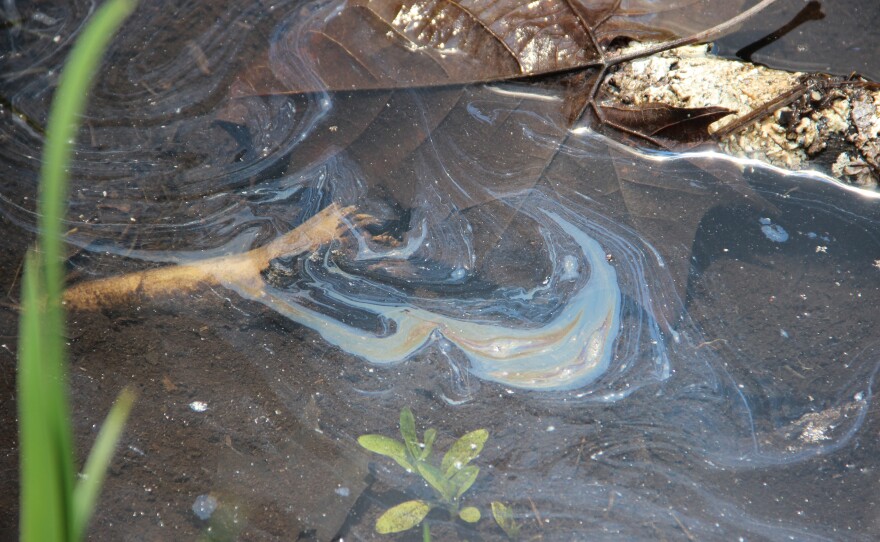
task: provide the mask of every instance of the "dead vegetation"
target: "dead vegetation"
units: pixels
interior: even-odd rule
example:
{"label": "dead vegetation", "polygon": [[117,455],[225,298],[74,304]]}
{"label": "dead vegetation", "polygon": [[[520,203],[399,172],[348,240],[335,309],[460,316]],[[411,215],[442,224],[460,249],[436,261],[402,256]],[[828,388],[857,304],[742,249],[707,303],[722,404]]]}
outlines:
{"label": "dead vegetation", "polygon": [[880,175],[880,86],[857,78],[836,78],[832,76],[786,72],[744,62],[719,58],[712,55],[708,45],[696,45],[676,49],[626,63],[607,76],[604,103],[637,106],[656,104],[688,108],[719,106],[735,112],[709,126],[722,150],[732,155],[756,159],[793,171],[816,169],[845,182],[876,189]]}

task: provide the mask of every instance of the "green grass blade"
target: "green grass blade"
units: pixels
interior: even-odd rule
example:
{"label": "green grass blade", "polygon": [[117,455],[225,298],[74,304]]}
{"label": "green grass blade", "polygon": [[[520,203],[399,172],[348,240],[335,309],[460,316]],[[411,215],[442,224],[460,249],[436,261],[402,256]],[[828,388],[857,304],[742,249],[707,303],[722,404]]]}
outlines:
{"label": "green grass blade", "polygon": [[21,460],[20,481],[21,485],[20,506],[20,538],[24,541],[51,541],[67,539],[68,532],[67,507],[68,503],[58,455],[61,450],[54,446],[51,432],[54,428],[46,423],[52,403],[47,400],[45,385],[49,377],[45,372],[42,325],[44,299],[40,292],[41,277],[36,255],[29,251],[25,262],[22,291],[22,307],[19,329],[19,365],[17,379],[17,401],[19,421],[19,444]]}
{"label": "green grass blade", "polygon": [[108,0],[92,17],[73,49],[64,68],[51,106],[44,151],[38,205],[39,255],[29,257],[24,279],[19,366],[19,391],[21,474],[22,491],[20,532],[22,540],[57,541],[74,539],[73,503],[74,464],[64,352],[64,313],[60,302],[63,287],[62,246],[62,223],[67,197],[67,176],[71,155],[71,142],[75,137],[92,78],[109,41],[123,20],[135,7],[135,0]]}
{"label": "green grass blade", "polygon": [[95,13],[74,45],[61,74],[58,87],[51,106],[47,129],[41,176],[41,191],[39,199],[40,216],[38,224],[41,235],[40,244],[45,256],[45,279],[48,287],[47,294],[50,306],[55,305],[60,299],[63,283],[61,260],[62,250],[61,226],[66,206],[68,189],[67,177],[72,151],[70,142],[75,139],[94,75],[110,40],[126,17],[132,12],[136,5],[136,0],[109,0]]}
{"label": "green grass blade", "polygon": [[73,508],[74,539],[79,540],[83,538],[87,524],[93,513],[106,473],[132,407],[136,395],[130,389],[123,389],[100,429],[98,436],[91,450],[83,471],[83,475],[77,484],[74,491]]}
{"label": "green grass blade", "polygon": [[62,222],[66,207],[68,191],[68,171],[72,153],[71,143],[75,138],[94,74],[111,38],[122,22],[133,10],[136,4],[135,0],[109,0],[95,13],[74,45],[59,79],[59,85],[52,102],[47,128],[41,173],[41,183],[38,204],[39,213],[38,222],[45,294],[48,301],[45,322],[49,334],[54,336],[57,329],[57,340],[48,336],[45,355],[50,359],[61,359],[63,355],[63,342],[64,317],[60,303],[63,287],[62,246]]}

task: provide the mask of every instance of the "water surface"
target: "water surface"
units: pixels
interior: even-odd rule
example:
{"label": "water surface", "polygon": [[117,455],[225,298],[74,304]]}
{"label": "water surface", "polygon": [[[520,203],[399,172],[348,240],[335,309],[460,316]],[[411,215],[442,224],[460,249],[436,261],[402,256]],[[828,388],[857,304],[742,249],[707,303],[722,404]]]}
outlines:
{"label": "water surface", "polygon": [[[874,505],[878,420],[872,391],[880,361],[876,336],[880,242],[877,198],[814,175],[795,175],[706,153],[672,154],[631,148],[586,126],[569,126],[562,109],[564,88],[552,80],[450,88],[229,99],[237,73],[270,47],[281,78],[309,72],[311,57],[295,29],[321,23],[339,6],[332,2],[293,2],[275,5],[185,3],[172,11],[143,5],[112,48],[78,140],[69,215],[71,282],[249,250],[291,230],[332,203],[355,207],[340,238],[314,252],[277,259],[253,282],[230,282],[190,294],[69,316],[77,440],[85,445],[120,387],[132,383],[141,394],[93,527],[96,537],[193,537],[207,529],[246,538],[372,539],[374,518],[399,501],[430,495],[418,480],[356,446],[361,433],[396,434],[399,409],[412,407],[421,430],[436,426],[441,450],[466,431],[486,427],[491,437],[478,463],[483,472],[465,501],[483,509],[484,519],[473,528],[439,515],[429,517],[436,539],[497,539],[502,535],[487,517],[491,500],[512,504],[526,535],[548,539],[875,539],[880,532]],[[46,108],[64,52],[93,6],[85,3],[17,7],[21,22],[4,30],[0,167],[5,269],[14,270],[35,223],[33,201]]]}

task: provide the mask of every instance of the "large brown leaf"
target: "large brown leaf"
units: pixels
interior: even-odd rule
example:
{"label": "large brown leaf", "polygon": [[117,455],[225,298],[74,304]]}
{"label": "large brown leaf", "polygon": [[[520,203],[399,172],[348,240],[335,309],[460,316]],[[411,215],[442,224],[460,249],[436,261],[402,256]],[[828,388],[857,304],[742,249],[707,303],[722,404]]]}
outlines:
{"label": "large brown leaf", "polygon": [[[568,123],[581,117],[593,97],[596,82],[607,62],[604,46],[616,38],[669,39],[718,22],[742,2],[717,3],[710,0],[676,0],[661,3],[638,0],[540,0],[535,2],[426,0],[405,2],[390,0],[353,0],[305,5],[290,15],[278,29],[265,57],[254,61],[232,86],[231,99],[218,118],[245,126],[260,116],[242,102],[247,97],[335,92],[334,101],[357,101],[358,106],[328,133],[314,132],[296,150],[310,162],[316,153],[336,152],[364,134],[382,146],[388,131],[407,134],[393,150],[379,148],[381,162],[375,160],[377,149],[371,149],[361,167],[379,166],[384,171],[425,139],[455,103],[456,89],[439,93],[439,102],[408,108],[417,116],[426,113],[427,124],[389,117],[388,100],[407,100],[381,91],[405,88],[449,86],[543,75],[560,88]],[[671,147],[681,143],[693,144],[708,136],[704,129],[721,111],[670,109],[625,114],[623,110],[607,110],[611,124],[623,131]],[[663,113],[666,127],[645,128],[645,114],[658,121]]]}
{"label": "large brown leaf", "polygon": [[531,3],[434,0],[409,1],[355,0],[324,5],[312,12],[303,9],[280,34],[264,62],[256,65],[243,78],[255,93],[281,92],[297,93],[329,90],[380,89],[465,83],[494,80],[575,68],[597,63],[601,55],[589,32],[588,23],[564,0],[540,0]]}
{"label": "large brown leaf", "polygon": [[[522,193],[532,198],[550,197],[555,201],[631,229],[630,241],[648,254],[655,248],[675,292],[655,292],[654,306],[646,308],[664,323],[676,320],[690,267],[690,252],[696,230],[704,213],[715,206],[748,200],[755,204],[758,200],[734,168],[718,167],[713,175],[686,160],[655,161],[603,137],[588,127],[570,131],[560,97],[566,90],[548,82],[543,84],[470,87],[463,91],[456,105],[424,142],[397,162],[398,166],[373,173],[368,165],[364,171],[383,197],[394,199],[404,208],[430,208],[439,221],[446,213],[464,212],[474,229],[478,268],[499,285],[528,268],[495,267],[501,253],[522,251],[520,234],[514,225],[521,221]],[[378,148],[365,137],[350,144],[345,156],[377,156],[361,150],[363,144],[372,150]],[[634,297],[642,284],[627,284],[622,288]],[[623,262],[628,256],[608,247],[610,254]]]}
{"label": "large brown leaf", "polygon": [[[605,58],[600,45],[624,34],[625,19],[637,35],[651,18],[672,23],[682,11],[622,11],[637,4],[554,4],[546,17],[535,16],[531,34],[520,40],[510,22],[538,12],[519,12],[520,3],[500,2],[474,14],[451,2],[433,2],[434,12],[422,4],[408,6],[412,21],[430,21],[430,28],[391,28],[401,20],[401,4],[391,2],[363,3],[308,3],[290,15],[277,30],[265,66],[274,85],[304,83],[280,96],[242,76],[219,117],[241,147],[230,153],[229,142],[212,141],[218,134],[193,121],[167,142],[179,157],[190,147],[214,158],[209,168],[193,167],[152,187],[141,188],[196,201],[210,213],[185,205],[179,218],[162,208],[152,215],[162,225],[199,216],[198,232],[210,243],[259,224],[263,240],[293,226],[331,200],[360,207],[387,221],[368,234],[406,246],[418,246],[417,256],[348,262],[351,271],[427,297],[443,295],[433,288],[462,267],[463,256],[472,246],[472,283],[487,291],[498,285],[534,285],[546,278],[548,261],[534,214],[546,201],[593,218],[627,243],[608,247],[610,257],[625,266],[634,249],[642,260],[664,266],[663,274],[683,293],[694,232],[704,211],[737,195],[738,176],[723,182],[690,170],[684,183],[680,163],[669,172],[638,157],[607,148],[612,144],[591,132],[603,129],[588,114],[574,132],[571,123],[584,108],[584,93],[595,87]],[[644,124],[645,116],[609,113],[615,124],[649,137],[676,135],[689,141],[718,111],[701,111],[694,126],[682,110],[664,110],[648,115],[655,127],[624,127]],[[671,322],[680,307],[671,288],[647,298],[642,280],[630,273],[621,286],[634,301],[660,321]],[[310,177],[318,170],[326,172],[302,189],[320,196],[299,195],[292,203],[268,187]],[[461,56],[438,52],[443,29],[470,29],[455,48]],[[530,57],[529,47],[545,38],[565,35],[552,56]],[[446,237],[464,223],[471,225],[467,242]],[[613,21],[621,30],[597,36],[596,29]],[[251,214],[231,215],[231,205],[250,205]],[[585,47],[578,52],[566,41],[577,34]],[[257,187],[241,198],[231,189]],[[674,24],[665,24],[659,32],[672,37]],[[496,78],[518,80],[500,84],[479,83]],[[447,28],[440,23],[455,14],[458,22]],[[113,143],[99,130],[94,140]],[[271,217],[273,233],[261,217]],[[152,217],[138,215],[146,224]]]}
{"label": "large brown leaf", "polygon": [[[438,229],[453,216],[466,216],[473,226],[478,264],[487,283],[502,283],[511,277],[494,276],[491,253],[519,249],[530,237],[517,225],[524,193],[533,189],[572,201],[587,194],[601,214],[635,229],[650,243],[655,243],[681,293],[687,273],[689,248],[702,212],[736,194],[715,181],[681,183],[661,175],[640,179],[645,167],[620,168],[627,159],[611,152],[593,136],[571,136],[571,121],[580,114],[605,60],[601,45],[621,36],[673,37],[685,31],[687,9],[712,3],[589,3],[546,1],[525,5],[518,2],[457,3],[444,0],[412,3],[361,1],[306,4],[289,16],[276,32],[266,62],[239,78],[221,118],[238,124],[243,148],[232,155],[245,164],[275,163],[284,155],[285,171],[299,172],[331,163],[353,172],[365,189],[359,200],[343,202],[368,206],[377,200],[401,210],[396,229],[403,242],[419,231],[420,220]],[[628,112],[608,109],[608,117],[619,127],[672,144],[677,140],[698,141],[703,128],[722,112],[701,109],[693,119],[686,110]],[[426,276],[410,261],[382,262],[382,275],[399,284],[419,284]],[[430,256],[432,265],[450,265],[456,254],[440,250]],[[500,86],[469,83],[526,76],[531,79]],[[581,129],[600,129],[589,116],[582,120]],[[670,319],[678,306],[665,303],[665,319]],[[687,219],[681,215],[682,204],[690,205]],[[661,24],[649,33],[651,20]],[[665,222],[675,227],[655,229]],[[505,271],[535,273],[535,269]]]}
{"label": "large brown leaf", "polygon": [[239,81],[235,91],[242,94],[297,93],[327,91],[403,88],[483,82],[545,74],[602,65],[604,61],[604,46],[618,38],[659,41],[687,35],[725,21],[737,13],[743,1],[674,0],[666,3],[643,0],[539,0],[528,2],[505,0],[350,0],[304,7],[293,14],[279,31],[266,57],[255,61]]}

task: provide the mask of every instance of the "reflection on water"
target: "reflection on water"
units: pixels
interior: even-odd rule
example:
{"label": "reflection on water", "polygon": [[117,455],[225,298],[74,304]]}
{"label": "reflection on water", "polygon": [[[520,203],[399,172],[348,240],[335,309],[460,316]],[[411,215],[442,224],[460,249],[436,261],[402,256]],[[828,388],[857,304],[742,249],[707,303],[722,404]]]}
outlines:
{"label": "reflection on water", "polygon": [[[300,425],[334,438],[336,454],[361,460],[353,439],[365,432],[395,433],[396,413],[407,404],[449,437],[486,426],[492,436],[482,459],[488,473],[472,493],[477,506],[499,499],[513,503],[545,539],[681,536],[715,538],[825,539],[839,530],[868,538],[879,533],[867,502],[873,486],[866,474],[878,461],[872,391],[880,360],[875,334],[880,233],[875,198],[821,180],[738,163],[709,154],[673,155],[631,150],[585,127],[569,129],[562,108],[565,87],[552,81],[391,92],[316,94],[299,97],[249,95],[235,76],[273,36],[269,61],[281,81],[309,73],[308,30],[333,16],[340,3],[299,3],[271,8],[191,5],[166,15],[145,6],[114,49],[78,141],[68,236],[83,251],[70,264],[83,280],[159,262],[179,262],[247,250],[292,229],[332,203],[356,207],[345,235],[316,252],[275,259],[261,276],[263,283],[231,283],[189,301],[203,307],[218,295],[228,301],[196,313],[178,300],[152,302],[172,312],[155,314],[159,331],[179,317],[203,320],[232,359],[244,359],[252,382],[233,402],[245,406],[270,393]],[[35,223],[31,208],[47,95],[61,58],[46,41],[68,43],[91,6],[76,4],[52,9],[31,7],[7,37],[20,54],[4,56],[0,210],[20,234]],[[342,533],[368,539],[386,487],[421,493],[381,465]],[[289,446],[266,445],[243,452],[257,461],[330,465],[330,457],[312,453],[292,460]],[[218,486],[235,479],[239,499],[251,489],[206,448],[195,446]],[[162,521],[188,525],[191,501],[212,487],[193,487],[188,503]],[[138,464],[167,470],[152,463],[171,442],[159,440]],[[212,423],[220,435],[245,432],[219,413]],[[834,513],[832,488],[849,493],[847,513]],[[268,499],[282,507],[298,498],[289,488]],[[498,537],[486,522],[464,536]],[[230,399],[220,389],[205,392],[208,405]],[[279,438],[269,426],[255,429],[255,440]],[[152,377],[132,368],[131,378],[149,388]],[[271,482],[295,487],[299,478],[278,475]],[[131,505],[149,512],[153,504],[131,496]],[[131,529],[147,532],[157,527],[132,520]],[[182,365],[202,364],[198,349]],[[159,494],[172,491],[154,479]]]}

